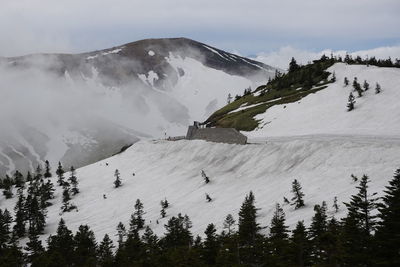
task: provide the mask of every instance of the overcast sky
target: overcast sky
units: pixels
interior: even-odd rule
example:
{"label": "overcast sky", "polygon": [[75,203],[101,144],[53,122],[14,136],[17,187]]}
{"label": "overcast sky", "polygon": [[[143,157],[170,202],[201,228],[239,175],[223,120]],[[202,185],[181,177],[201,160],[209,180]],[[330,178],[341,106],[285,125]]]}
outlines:
{"label": "overcast sky", "polygon": [[228,51],[235,51],[243,55],[263,55],[282,52],[285,48],[290,47],[297,51],[306,51],[317,52],[326,49],[354,51],[386,46],[400,46],[400,0],[229,0],[148,0],[144,1],[130,0],[0,0],[0,56],[12,56],[38,52],[80,52],[106,48],[145,38],[172,37],[188,37]]}

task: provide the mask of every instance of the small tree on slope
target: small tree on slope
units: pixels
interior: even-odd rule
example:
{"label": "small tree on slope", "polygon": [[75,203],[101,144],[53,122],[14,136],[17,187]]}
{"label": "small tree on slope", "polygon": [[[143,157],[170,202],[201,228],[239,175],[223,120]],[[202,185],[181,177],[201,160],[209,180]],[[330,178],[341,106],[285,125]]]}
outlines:
{"label": "small tree on slope", "polygon": [[295,179],[292,184],[292,192],[294,195],[294,196],[291,200],[295,202],[291,204],[294,205],[295,205],[295,209],[297,209],[302,207],[305,205],[303,200],[304,194],[301,190],[302,190],[300,183]]}
{"label": "small tree on slope", "polygon": [[118,170],[119,169],[116,169],[114,175],[115,179],[114,184],[115,188],[116,188],[120,187],[122,183],[120,178],[120,174]]}
{"label": "small tree on slope", "polygon": [[352,111],[354,109],[354,105],[356,102],[354,97],[352,93],[350,92],[347,105],[347,111]]}

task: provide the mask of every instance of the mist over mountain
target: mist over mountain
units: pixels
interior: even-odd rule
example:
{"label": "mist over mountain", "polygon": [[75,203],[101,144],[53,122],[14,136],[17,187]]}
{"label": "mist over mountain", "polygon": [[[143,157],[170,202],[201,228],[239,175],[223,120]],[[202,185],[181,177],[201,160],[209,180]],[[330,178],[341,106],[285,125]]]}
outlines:
{"label": "mist over mountain", "polygon": [[184,135],[187,125],[194,120],[203,120],[216,110],[226,104],[227,95],[241,94],[245,88],[252,87],[272,76],[276,69],[262,63],[226,52],[199,42],[184,38],[152,39],[139,41],[107,49],[79,54],[37,54],[8,58],[0,58],[0,122],[4,130],[0,134],[0,174],[9,173],[16,169],[26,172],[47,159],[54,164],[59,161],[63,162],[66,166],[73,165],[77,167],[91,163],[118,152],[123,146],[131,144],[142,138],[161,137],[173,135]]}

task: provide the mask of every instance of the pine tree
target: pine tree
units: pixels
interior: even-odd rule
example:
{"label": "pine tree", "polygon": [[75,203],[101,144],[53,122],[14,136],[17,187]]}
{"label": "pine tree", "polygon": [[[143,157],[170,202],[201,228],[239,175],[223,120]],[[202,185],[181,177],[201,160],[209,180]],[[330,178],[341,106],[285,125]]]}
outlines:
{"label": "pine tree", "polygon": [[255,198],[251,190],[250,193],[246,196],[244,201],[240,209],[239,214],[238,231],[239,237],[239,241],[241,245],[251,244],[255,242],[256,235],[258,234],[260,228],[258,223],[256,222],[257,214],[257,210],[254,205],[255,201]]}
{"label": "pine tree", "polygon": [[326,203],[324,200],[321,205],[314,205],[314,214],[309,231],[309,234],[311,242],[311,255],[313,264],[319,264],[322,262],[326,261],[326,255],[324,250],[322,249],[324,240],[323,239],[324,235],[327,230],[327,216],[326,212],[327,210]]}
{"label": "pine tree", "polygon": [[70,169],[70,174],[69,181],[72,187],[71,190],[72,195],[75,195],[79,193],[78,185],[78,181],[76,175],[76,171],[74,167],[72,165]]}
{"label": "pine tree", "polygon": [[350,92],[347,105],[347,111],[351,111],[353,110],[355,106],[354,105],[356,102],[354,97],[352,93]]}
{"label": "pine tree", "polygon": [[159,249],[158,240],[159,242],[157,235],[154,234],[154,233],[149,226],[146,226],[145,231],[142,237],[142,240],[146,248],[146,253],[148,257],[148,262],[151,262],[151,257],[153,257],[158,254]]}
{"label": "pine tree", "polygon": [[301,207],[305,206],[303,198],[304,197],[304,193],[300,190],[302,190],[300,183],[299,183],[296,178],[292,183],[292,192],[294,195],[294,197],[290,200],[295,202],[291,204],[294,205],[295,205],[295,209],[301,208]]}
{"label": "pine tree", "polygon": [[114,246],[112,241],[106,233],[102,241],[99,246],[97,254],[98,256],[98,265],[106,267],[110,267],[114,266],[114,257],[113,250]]}
{"label": "pine tree", "polygon": [[58,169],[57,167],[56,173],[58,178],[57,183],[60,185],[58,186],[63,186],[64,184],[64,175],[65,171],[64,171],[60,162],[58,164]]}
{"label": "pine tree", "polygon": [[44,176],[45,178],[49,178],[52,177],[51,171],[50,164],[48,160],[46,160],[45,163],[45,171]]}
{"label": "pine tree", "polygon": [[379,94],[381,91],[381,87],[379,83],[376,83],[375,92],[377,94]]}
{"label": "pine tree", "polygon": [[[68,212],[74,209],[76,209],[76,206],[70,203],[71,198],[70,193],[70,192],[69,188],[65,186],[63,192],[62,202],[63,204],[61,208],[62,212]],[[67,182],[64,183],[64,184],[65,185]]]}
{"label": "pine tree", "polygon": [[96,266],[96,258],[97,246],[94,234],[87,225],[80,225],[78,231],[74,237],[75,248],[73,257],[75,266]]}
{"label": "pine tree", "polygon": [[289,68],[288,70],[289,72],[293,72],[299,69],[300,67],[297,63],[295,59],[294,58],[293,56],[289,64]]}
{"label": "pine tree", "polygon": [[349,85],[349,81],[347,77],[345,77],[344,80],[344,85],[347,86]]}
{"label": "pine tree", "polygon": [[10,227],[12,220],[12,218],[8,210],[6,209],[5,208],[4,213],[0,208],[0,253],[2,249],[6,248],[7,244],[10,239],[11,235]]}
{"label": "pine tree", "polygon": [[116,169],[114,175],[115,179],[114,184],[115,188],[116,188],[120,187],[122,183],[120,178],[120,174],[118,170],[119,169]]}
{"label": "pine tree", "polygon": [[363,85],[364,91],[368,91],[369,89],[369,84],[365,79]]}
{"label": "pine tree", "polygon": [[123,223],[121,222],[120,221],[117,227],[117,231],[118,241],[119,246],[121,246],[123,244],[124,240],[126,237],[126,229]]}
{"label": "pine tree", "polygon": [[204,246],[202,255],[204,260],[207,265],[211,265],[211,266],[215,265],[218,251],[218,244],[215,225],[211,223],[207,227],[204,233],[205,233],[206,237],[204,242]]}
{"label": "pine tree", "polygon": [[65,266],[71,266],[73,261],[74,248],[75,244],[73,238],[73,234],[67,227],[64,220],[61,218],[59,222],[57,230],[55,235],[51,235],[48,240],[48,254],[53,255],[53,257],[56,257],[58,262],[63,259]]}
{"label": "pine tree", "polygon": [[277,202],[275,209],[273,217],[271,221],[270,232],[269,240],[272,251],[273,257],[273,262],[279,266],[285,265],[287,257],[287,253],[288,241],[288,228],[285,224],[285,213],[281,207]]}
{"label": "pine tree", "polygon": [[336,214],[338,212],[339,208],[339,206],[337,202],[337,196],[334,197],[333,206],[332,206],[334,209]]}
{"label": "pine tree", "polygon": [[363,175],[360,181],[360,185],[355,188],[359,189],[358,194],[351,196],[350,203],[344,203],[348,209],[350,217],[354,214],[356,218],[360,219],[361,226],[367,236],[370,236],[372,231],[374,230],[375,224],[375,220],[376,216],[370,214],[377,206],[376,202],[377,198],[373,197],[376,193],[371,194],[373,195],[368,194],[368,188],[369,178],[367,175]]}
{"label": "pine tree", "polygon": [[336,76],[334,71],[332,74],[331,82],[333,83],[336,82]]}
{"label": "pine tree", "polygon": [[344,203],[348,210],[348,215],[343,220],[343,236],[346,241],[344,244],[344,249],[345,263],[352,265],[362,263],[362,264],[371,265],[371,260],[370,256],[373,251],[371,246],[372,240],[371,232],[374,230],[375,224],[375,216],[371,215],[371,211],[376,208],[376,198],[372,195],[368,194],[368,185],[369,177],[364,174],[360,180],[360,184],[356,187],[360,191],[355,195],[351,196],[349,203]]}
{"label": "pine tree", "polygon": [[30,231],[28,236],[29,238],[29,240],[26,244],[25,250],[28,251],[28,257],[30,262],[34,262],[37,259],[44,253],[44,249],[41,242],[38,237],[38,233],[34,231]]}
{"label": "pine tree", "polygon": [[3,181],[3,195],[8,199],[13,197],[13,191],[12,193],[13,186],[13,182],[11,178],[7,175]]}
{"label": "pine tree", "polygon": [[257,210],[254,205],[255,201],[255,198],[251,190],[250,193],[246,196],[244,201],[241,207],[239,212],[238,229],[238,237],[240,260],[242,262],[247,262],[250,264],[255,264],[256,260],[254,256],[257,252],[255,248],[259,237],[259,233],[260,227],[256,220],[257,216]]}
{"label": "pine tree", "polygon": [[184,223],[185,219],[179,212],[177,217],[174,216],[170,218],[165,226],[166,232],[163,239],[164,246],[167,248],[175,248],[182,247],[189,248],[193,242],[193,238],[189,228],[186,226],[191,226]]}
{"label": "pine tree", "polygon": [[144,228],[144,225],[145,221],[143,217],[144,213],[143,209],[143,205],[140,200],[141,199],[137,199],[134,207],[135,209],[134,213],[131,215],[130,226],[130,234]]}
{"label": "pine tree", "polygon": [[383,266],[400,266],[400,250],[399,246],[400,242],[400,168],[395,171],[393,179],[389,183],[389,184],[384,191],[385,194],[382,198],[382,204],[381,202],[378,207],[380,222],[379,220],[376,233],[377,247],[377,258],[376,265]]}
{"label": "pine tree", "polygon": [[26,207],[25,209],[27,217],[29,227],[28,228],[31,235],[41,234],[43,231],[45,226],[46,210],[41,208],[40,205],[38,198],[35,194],[28,194],[27,198],[25,203]]}
{"label": "pine tree", "polygon": [[361,86],[358,82],[357,77],[354,77],[353,83],[353,87],[356,92],[358,93],[358,97],[362,97],[363,90],[362,90]]}
{"label": "pine tree", "polygon": [[231,214],[228,214],[225,219],[223,223],[223,228],[228,230],[227,231],[228,236],[234,233],[234,226],[236,222]]}
{"label": "pine tree", "polygon": [[25,197],[22,190],[21,187],[18,191],[18,199],[16,204],[14,208],[15,216],[15,221],[14,219],[15,224],[13,228],[15,235],[20,238],[24,236],[26,232],[26,227],[25,229],[26,222],[25,201]]}
{"label": "pine tree", "polygon": [[16,188],[23,188],[25,184],[25,182],[22,174],[17,170],[16,170],[14,174],[14,183]]}
{"label": "pine tree", "polygon": [[291,261],[293,266],[310,266],[310,241],[303,221],[299,221],[296,226],[296,228],[292,231],[292,235],[290,239],[290,253],[292,257]]}

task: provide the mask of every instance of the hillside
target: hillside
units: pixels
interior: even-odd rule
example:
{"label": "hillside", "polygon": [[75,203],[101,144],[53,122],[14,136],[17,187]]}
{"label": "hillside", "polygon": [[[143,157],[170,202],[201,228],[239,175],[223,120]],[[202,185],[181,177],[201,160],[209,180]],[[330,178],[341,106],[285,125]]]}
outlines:
{"label": "hillside", "polygon": [[[361,65],[348,65],[344,63],[337,63],[326,67],[325,71],[327,75],[313,81],[314,85],[310,87],[295,85],[275,90],[275,84],[260,87],[252,93],[242,97],[214,113],[206,122],[211,125],[223,127],[234,127],[245,132],[250,137],[258,137],[294,135],[324,134],[357,135],[400,135],[400,114],[398,108],[398,100],[400,96],[400,69]],[[357,77],[360,84],[367,80],[371,88],[363,93],[363,97],[356,97],[355,109],[349,113],[346,107],[350,91],[357,95],[352,86],[353,78]],[[384,89],[379,95],[375,93],[376,82]],[[343,81],[346,76],[351,84],[345,88]],[[335,73],[336,81],[332,82],[333,73]]]}
{"label": "hillside", "polygon": [[[313,206],[327,200],[329,215],[337,218],[345,215],[346,210],[342,202],[347,200],[356,190],[350,175],[368,174],[371,178],[370,191],[381,194],[383,188],[399,166],[400,138],[394,138],[347,136],[310,136],[298,138],[275,138],[266,144],[248,145],[234,145],[210,143],[202,141],[140,141],[123,153],[77,170],[80,192],[71,201],[77,206],[79,211],[60,214],[62,189],[58,185],[53,205],[48,208],[48,217],[43,240],[55,231],[60,217],[64,218],[69,228],[75,232],[80,224],[87,224],[92,228],[99,240],[107,232],[115,242],[116,226],[120,221],[127,225],[134,208],[135,199],[140,199],[144,204],[146,222],[157,234],[161,234],[168,219],[180,213],[189,215],[193,223],[193,234],[203,234],[207,224],[213,222],[221,230],[224,217],[230,212],[237,220],[237,214],[244,197],[250,190],[254,192],[259,213],[258,222],[264,227],[270,223],[275,203],[283,203],[283,197],[292,198],[291,184],[294,179],[298,179],[303,187],[306,207],[296,210],[292,206],[284,205],[288,225],[292,228],[298,220],[303,219],[308,225],[313,214]],[[160,219],[160,201],[166,198],[170,202],[166,218]],[[0,196],[0,204],[2,208],[14,209],[16,198],[5,201],[4,196]],[[115,190],[113,186],[115,168],[120,171],[123,185]],[[332,206],[335,195],[340,203],[339,213],[334,214]],[[203,169],[212,181],[205,185],[200,173]],[[205,193],[209,194],[213,199],[211,203],[206,202]],[[102,199],[104,193],[108,199]]]}
{"label": "hillside", "polygon": [[195,120],[203,120],[216,110],[225,105],[228,93],[237,94],[273,74],[275,69],[261,63],[229,53],[205,44],[184,38],[142,40],[107,49],[79,54],[41,54],[1,59],[0,64],[0,122],[3,129],[8,129],[0,134],[0,177],[6,173],[11,174],[16,169],[25,173],[47,159],[55,165],[59,160],[67,166],[72,165],[79,167],[92,163],[116,153],[123,147],[144,138],[184,135],[187,127]]}

